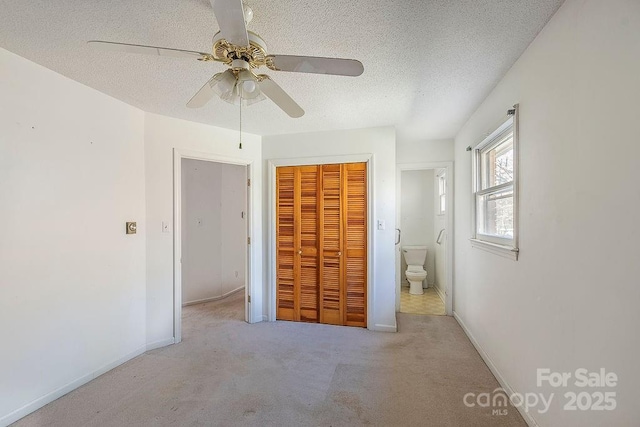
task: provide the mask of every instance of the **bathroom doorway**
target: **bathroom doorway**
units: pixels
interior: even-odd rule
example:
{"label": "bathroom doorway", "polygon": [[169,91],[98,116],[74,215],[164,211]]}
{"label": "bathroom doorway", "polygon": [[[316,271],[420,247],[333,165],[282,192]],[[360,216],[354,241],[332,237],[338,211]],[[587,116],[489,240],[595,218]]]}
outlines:
{"label": "bathroom doorway", "polygon": [[398,164],[396,200],[397,211],[396,240],[396,311],[413,314],[438,315],[452,315],[452,293],[451,289],[452,277],[452,185],[451,180],[453,164],[448,163],[410,164]]}

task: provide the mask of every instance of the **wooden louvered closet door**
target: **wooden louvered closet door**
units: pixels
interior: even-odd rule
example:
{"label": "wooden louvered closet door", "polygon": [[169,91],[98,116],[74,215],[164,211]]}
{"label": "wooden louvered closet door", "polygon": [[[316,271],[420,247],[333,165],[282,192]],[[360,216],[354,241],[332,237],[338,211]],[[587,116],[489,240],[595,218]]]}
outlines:
{"label": "wooden louvered closet door", "polygon": [[366,304],[367,270],[367,188],[365,163],[353,163],[317,166],[279,167],[276,171],[276,233],[277,245],[276,302],[278,319],[365,327],[367,316]]}
{"label": "wooden louvered closet door", "polygon": [[277,319],[288,320],[318,322],[318,258],[317,254],[318,214],[317,198],[318,192],[318,166],[305,166],[303,167],[277,167],[276,188],[277,198],[276,202],[277,264]]}
{"label": "wooden louvered closet door", "polygon": [[320,240],[319,260],[320,264],[320,323],[342,325],[344,316],[343,279],[344,273],[342,253],[343,241],[342,216],[343,198],[341,192],[342,182],[341,165],[322,165],[321,169],[320,226],[319,234]]}
{"label": "wooden louvered closet door", "polygon": [[343,164],[343,188],[342,186],[344,205],[343,213],[344,231],[344,245],[345,263],[343,280],[344,286],[345,305],[344,324],[350,326],[366,326],[367,312],[366,308],[367,294],[367,258],[366,254],[367,242],[367,196],[366,163]]}

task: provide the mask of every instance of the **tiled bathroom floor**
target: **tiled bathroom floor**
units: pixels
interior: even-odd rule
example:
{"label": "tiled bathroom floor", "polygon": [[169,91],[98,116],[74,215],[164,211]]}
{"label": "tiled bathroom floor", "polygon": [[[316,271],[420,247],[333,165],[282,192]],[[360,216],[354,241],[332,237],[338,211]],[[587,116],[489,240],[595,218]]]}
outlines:
{"label": "tiled bathroom floor", "polygon": [[403,285],[401,288],[401,301],[400,312],[414,314],[439,315],[445,315],[445,307],[443,302],[433,286],[431,286],[425,290],[424,294],[420,295],[413,295],[409,294],[409,287]]}

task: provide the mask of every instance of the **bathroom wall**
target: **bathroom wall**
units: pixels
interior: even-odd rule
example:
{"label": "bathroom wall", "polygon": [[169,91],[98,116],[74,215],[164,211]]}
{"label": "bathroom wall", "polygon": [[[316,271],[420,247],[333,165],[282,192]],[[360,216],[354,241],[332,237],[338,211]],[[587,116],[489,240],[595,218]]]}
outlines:
{"label": "bathroom wall", "polygon": [[[434,260],[435,270],[433,275],[434,279],[434,285],[437,291],[443,296],[445,295],[446,279],[446,245],[449,243],[447,233],[450,231],[448,230],[443,233],[441,245],[435,244],[434,247]],[[446,229],[446,210],[443,215],[439,213],[439,176],[445,173],[445,169],[434,170],[434,225],[433,229],[434,233],[434,240],[437,239],[438,235],[442,229]],[[446,209],[450,208],[445,206]]]}
{"label": "bathroom wall", "polygon": [[233,291],[244,287],[245,281],[246,249],[246,239],[247,223],[241,212],[246,212],[246,167],[242,166],[190,159],[182,159],[182,290],[183,304],[201,302],[225,296]]}
{"label": "bathroom wall", "polygon": [[[427,283],[432,286],[435,282],[435,247],[434,222],[435,211],[434,170],[401,171],[401,227],[402,233],[400,246],[407,245],[425,245],[428,249],[427,259],[425,263],[425,269],[428,273]],[[402,258],[401,271],[406,271],[407,266],[403,256]],[[407,283],[404,273],[401,277],[403,285]]]}

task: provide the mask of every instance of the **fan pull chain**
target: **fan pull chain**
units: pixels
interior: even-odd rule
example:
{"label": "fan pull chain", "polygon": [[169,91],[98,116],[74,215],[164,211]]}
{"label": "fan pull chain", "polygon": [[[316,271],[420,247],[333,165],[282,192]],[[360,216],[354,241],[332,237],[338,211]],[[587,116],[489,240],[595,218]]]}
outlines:
{"label": "fan pull chain", "polygon": [[240,134],[239,141],[239,149],[242,149],[242,98],[240,98],[240,111],[239,130]]}

